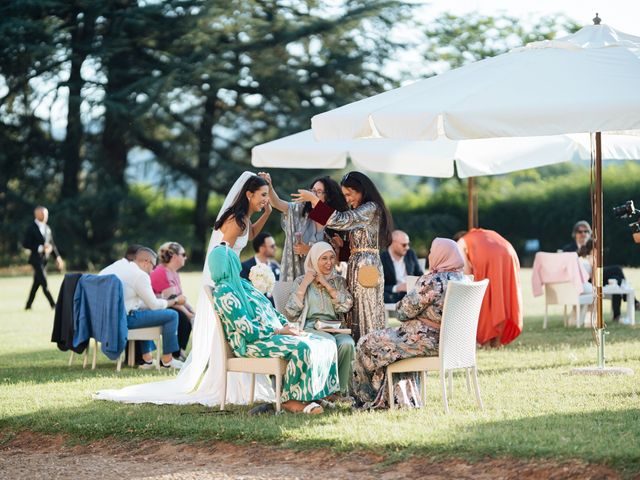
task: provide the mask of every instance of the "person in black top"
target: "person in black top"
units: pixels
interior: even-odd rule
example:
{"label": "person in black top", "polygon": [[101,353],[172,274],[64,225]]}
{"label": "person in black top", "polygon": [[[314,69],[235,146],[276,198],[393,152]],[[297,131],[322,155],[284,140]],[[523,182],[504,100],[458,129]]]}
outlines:
{"label": "person in black top", "polygon": [[384,273],[384,299],[385,303],[396,303],[402,299],[407,293],[407,276],[422,276],[424,272],[420,267],[417,256],[414,251],[410,248],[410,240],[408,235],[399,229],[392,232],[392,241],[387,250],[380,255]]}
{"label": "person in black top", "polygon": [[[580,220],[573,226],[572,235],[574,241],[562,247],[562,251],[567,252],[577,252],[579,257],[585,258],[593,255],[593,249],[592,230],[590,224],[584,220]],[[618,285],[621,285],[625,277],[622,267],[618,265],[603,266],[603,284],[607,285],[610,279],[615,279]],[[619,321],[621,312],[621,302],[623,298],[626,302],[626,296],[616,295],[612,295],[612,304],[613,322]],[[636,310],[640,310],[640,302],[636,301],[634,307]],[[592,283],[592,277],[588,280]]]}
{"label": "person in black top", "polygon": [[53,235],[51,229],[47,224],[48,218],[48,211],[46,207],[42,206],[37,206],[34,211],[34,222],[29,225],[25,232],[23,243],[24,248],[30,250],[29,263],[34,268],[34,273],[33,284],[29,294],[25,309],[27,310],[31,309],[38,288],[42,287],[44,293],[52,308],[55,308],[55,302],[48,288],[46,273],[46,265],[51,255],[56,261],[57,267],[62,271],[64,267],[64,263],[53,240]]}

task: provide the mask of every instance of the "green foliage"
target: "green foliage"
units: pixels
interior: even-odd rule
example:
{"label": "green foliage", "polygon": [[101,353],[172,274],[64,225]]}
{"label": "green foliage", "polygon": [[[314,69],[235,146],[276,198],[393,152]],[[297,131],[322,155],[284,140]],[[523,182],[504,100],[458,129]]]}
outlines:
{"label": "green foliage", "polygon": [[[574,223],[579,220],[591,221],[590,192],[591,187],[589,170],[581,166],[566,164],[500,176],[477,178],[479,221],[481,227],[496,230],[513,244],[523,259],[525,240],[539,238],[542,251],[555,251],[571,241],[571,230]],[[426,255],[426,248],[435,236],[449,237],[458,231],[467,228],[467,183],[452,178],[443,182],[438,190],[427,196],[410,193],[392,206],[396,227],[407,230],[421,255]],[[627,221],[613,218],[612,208],[629,200],[639,201],[637,183],[640,176],[640,165],[634,162],[604,166],[604,251],[606,264],[640,265],[640,248],[633,243]]]}

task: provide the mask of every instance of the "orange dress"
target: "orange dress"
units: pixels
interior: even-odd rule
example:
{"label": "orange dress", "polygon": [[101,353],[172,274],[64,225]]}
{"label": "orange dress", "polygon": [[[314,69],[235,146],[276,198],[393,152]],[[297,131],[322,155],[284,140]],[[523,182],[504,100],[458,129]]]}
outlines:
{"label": "orange dress", "polygon": [[463,238],[466,243],[468,260],[472,267],[475,282],[488,278],[489,284],[481,309],[477,334],[477,340],[480,344],[484,344],[497,337],[503,346],[509,343],[519,336],[523,327],[522,297],[519,279],[519,260],[513,246],[495,231],[482,229],[472,229]]}

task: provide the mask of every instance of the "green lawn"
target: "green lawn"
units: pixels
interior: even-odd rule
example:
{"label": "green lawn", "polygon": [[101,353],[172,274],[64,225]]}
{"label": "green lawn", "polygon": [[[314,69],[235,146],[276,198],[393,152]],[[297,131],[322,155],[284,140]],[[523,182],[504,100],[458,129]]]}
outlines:
{"label": "green lawn", "polygon": [[[548,330],[542,331],[543,299],[531,297],[530,271],[524,269],[525,333],[513,344],[497,351],[479,351],[480,383],[486,411],[478,411],[471,395],[467,394],[462,374],[456,380],[450,415],[443,415],[436,375],[430,376],[427,408],[413,411],[355,412],[340,410],[317,417],[290,414],[257,418],[247,416],[245,407],[223,413],[201,406],[171,406],[129,405],[91,400],[92,391],[165,378],[171,374],[124,368],[120,374],[115,373],[115,363],[100,354],[97,371],[83,370],[78,359],[71,368],[67,367],[68,353],[59,352],[50,341],[53,314],[40,293],[31,312],[22,310],[31,279],[24,277],[0,278],[0,441],[10,439],[13,433],[22,430],[66,434],[76,442],[112,437],[122,439],[164,438],[180,442],[213,440],[257,441],[297,448],[326,447],[343,451],[363,449],[386,455],[390,462],[411,454],[430,457],[454,456],[472,460],[484,457],[573,458],[607,464],[628,474],[640,471],[640,404],[638,376],[593,377],[569,375],[571,367],[594,365],[597,355],[590,330],[564,329],[557,307]],[[607,338],[607,364],[630,367],[640,373],[640,328],[613,325]],[[199,274],[183,275],[187,295],[195,301]],[[633,284],[640,287],[640,270],[627,270]],[[52,291],[57,292],[62,277],[51,275]],[[610,316],[608,301],[605,315]]]}

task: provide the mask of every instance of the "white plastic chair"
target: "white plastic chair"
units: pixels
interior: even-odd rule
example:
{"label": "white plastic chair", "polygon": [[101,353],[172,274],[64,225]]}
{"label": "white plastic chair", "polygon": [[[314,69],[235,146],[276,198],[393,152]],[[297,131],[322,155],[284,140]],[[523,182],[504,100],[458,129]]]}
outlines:
{"label": "white plastic chair", "polygon": [[426,357],[416,357],[400,360],[386,367],[389,396],[389,407],[394,408],[393,387],[393,373],[421,372],[421,380],[423,401],[426,401],[426,389],[427,371],[439,371],[441,383],[443,405],[445,413],[449,413],[447,394],[446,375],[449,374],[449,388],[452,392],[452,370],[465,368],[468,388],[470,392],[470,373],[472,375],[477,403],[482,411],[483,407],[477,376],[476,345],[476,336],[480,311],[485,292],[489,281],[486,279],[479,282],[467,282],[449,281],[445,296],[439,341],[439,349],[438,356]]}
{"label": "white plastic chair", "polygon": [[222,323],[215,312],[213,300],[210,287],[204,287],[207,296],[214,311],[214,315],[217,326],[222,335],[219,336],[219,344],[221,349],[225,352],[223,360],[224,382],[221,394],[220,411],[224,410],[226,403],[227,375],[229,372],[250,373],[252,377],[252,381],[250,391],[250,403],[254,404],[255,382],[255,374],[275,375],[275,383],[276,411],[281,412],[281,398],[283,377],[286,371],[287,365],[287,361],[281,358],[258,358],[236,357],[233,352],[226,339]]}
{"label": "white plastic chair", "polygon": [[284,312],[284,308],[293,290],[294,281],[276,281],[274,287],[272,294],[274,301],[275,305],[275,309],[279,312]]}
{"label": "white plastic chair", "polygon": [[576,328],[585,324],[584,320],[586,311],[591,309],[594,297],[592,293],[578,294],[574,285],[572,282],[561,282],[557,283],[548,283],[544,284],[545,292],[545,311],[543,325],[543,329],[547,329],[548,317],[548,305],[564,305],[564,323],[565,327],[569,325],[569,318],[567,314],[567,306],[571,306],[576,319]]}

